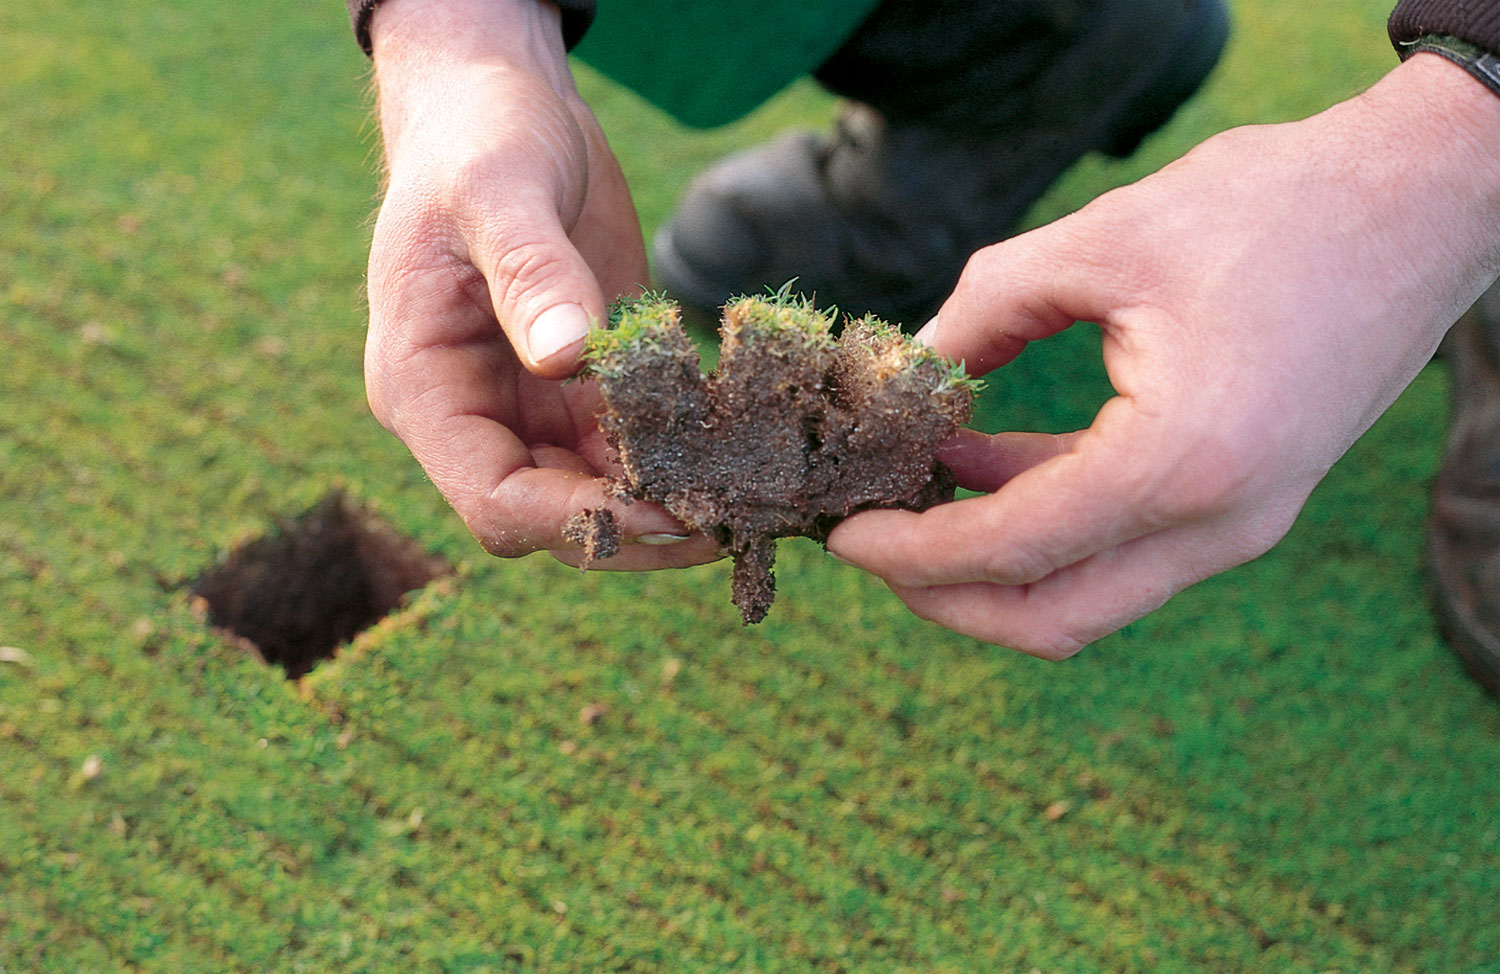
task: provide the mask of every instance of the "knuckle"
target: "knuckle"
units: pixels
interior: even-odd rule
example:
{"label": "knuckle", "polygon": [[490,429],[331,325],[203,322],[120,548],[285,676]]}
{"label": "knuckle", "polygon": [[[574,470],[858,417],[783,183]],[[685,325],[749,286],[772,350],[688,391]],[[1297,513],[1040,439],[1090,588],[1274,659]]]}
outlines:
{"label": "knuckle", "polygon": [[372,414],[385,429],[407,442],[412,423],[407,420],[414,408],[430,397],[440,394],[440,387],[428,376],[415,367],[409,350],[404,353],[396,348],[394,341],[376,339],[373,335],[367,342],[365,365],[366,400]]}
{"label": "knuckle", "polygon": [[[1005,266],[1006,258],[1002,255],[1006,253],[997,244],[991,244],[980,249],[971,254],[962,271],[962,277],[972,280],[988,280]],[[1013,249],[1016,244],[1011,243]]]}
{"label": "knuckle", "polygon": [[940,625],[947,625],[946,614],[940,605],[934,601],[916,600],[903,596],[903,600],[906,604],[909,611],[923,621],[936,623]]}
{"label": "knuckle", "polygon": [[1300,503],[1273,505],[1264,510],[1258,511],[1246,518],[1244,524],[1226,533],[1224,540],[1224,560],[1230,563],[1229,567],[1247,562],[1266,554],[1289,533],[1300,510]]}
{"label": "knuckle", "polygon": [[396,432],[397,409],[394,398],[388,392],[380,381],[367,379],[366,386],[366,401],[373,416],[382,427],[393,434]]}
{"label": "knuckle", "polygon": [[446,223],[447,208],[436,185],[423,178],[393,183],[388,189],[377,214],[372,235],[370,267],[372,272],[403,268],[412,264],[415,257],[429,249],[438,228]]}
{"label": "knuckle", "polygon": [[386,370],[373,364],[366,367],[365,393],[367,405],[376,421],[388,432],[401,438],[403,397],[393,389]]}
{"label": "knuckle", "polygon": [[1060,619],[1056,613],[1050,613],[1036,621],[1038,622],[1011,647],[1019,651],[1047,661],[1058,662],[1076,655],[1098,637],[1097,623],[1087,626],[1079,619],[1070,619],[1065,613]]}
{"label": "knuckle", "polygon": [[1089,645],[1088,641],[1081,640],[1067,633],[1058,631],[1046,635],[1018,648],[1032,656],[1051,662],[1061,662],[1077,654]]}

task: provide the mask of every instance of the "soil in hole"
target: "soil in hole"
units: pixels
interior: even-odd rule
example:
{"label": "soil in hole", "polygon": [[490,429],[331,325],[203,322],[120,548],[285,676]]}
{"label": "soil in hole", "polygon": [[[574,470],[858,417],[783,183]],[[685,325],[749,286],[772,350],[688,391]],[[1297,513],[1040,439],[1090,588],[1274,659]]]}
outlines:
{"label": "soil in hole", "polygon": [[399,607],[405,595],[452,571],[451,565],[404,537],[373,513],[335,490],[309,510],[266,535],[243,544],[193,583],[191,592],[205,603],[208,623],[249,644],[267,662],[282,666],[289,678],[299,678],[336,651],[337,647]]}

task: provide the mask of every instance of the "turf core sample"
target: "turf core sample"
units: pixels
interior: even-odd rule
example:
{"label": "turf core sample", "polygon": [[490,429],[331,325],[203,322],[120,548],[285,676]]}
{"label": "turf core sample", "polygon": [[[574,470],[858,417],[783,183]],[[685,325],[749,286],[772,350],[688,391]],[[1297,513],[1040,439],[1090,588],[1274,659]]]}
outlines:
{"label": "turf core sample", "polygon": [[[681,325],[677,304],[655,294],[619,303],[612,311],[608,327],[591,332],[585,353],[589,373],[600,382],[605,408],[600,424],[619,455],[624,475],[614,486],[620,497],[657,502],[689,526],[715,538],[734,559],[733,598],[747,624],[763,620],[774,598],[773,565],[776,539],[798,535],[824,541],[834,525],[852,513],[870,508],[924,509],[953,497],[953,475],[934,458],[937,446],[970,418],[977,382],[893,326],[872,317],[848,321],[838,340],[831,335],[832,317],[784,290],[774,295],[738,299],[726,306],[720,326],[719,366],[707,377],[699,369],[699,354]],[[580,541],[613,525],[588,513],[573,519]]]}

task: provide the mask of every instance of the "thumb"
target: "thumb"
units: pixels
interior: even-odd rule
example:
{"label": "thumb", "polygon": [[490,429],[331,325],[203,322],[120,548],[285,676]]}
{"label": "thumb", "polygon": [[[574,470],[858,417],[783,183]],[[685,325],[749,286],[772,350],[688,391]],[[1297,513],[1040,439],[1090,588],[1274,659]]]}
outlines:
{"label": "thumb", "polygon": [[553,207],[537,207],[511,212],[493,222],[494,230],[480,234],[477,244],[471,244],[469,258],[487,282],[494,313],[523,366],[537,376],[556,380],[575,373],[582,344],[593,324],[605,319],[606,307],[601,287],[592,269],[568,237]]}

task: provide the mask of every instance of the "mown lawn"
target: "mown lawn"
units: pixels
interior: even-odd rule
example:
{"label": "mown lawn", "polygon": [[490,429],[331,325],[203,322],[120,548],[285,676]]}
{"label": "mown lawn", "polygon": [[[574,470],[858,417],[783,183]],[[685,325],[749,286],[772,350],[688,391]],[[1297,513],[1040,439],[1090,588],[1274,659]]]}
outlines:
{"label": "mown lawn", "polygon": [[[362,61],[335,4],[37,0],[0,7],[0,647],[0,971],[736,971],[1248,971],[1500,971],[1500,706],[1467,681],[1433,629],[1421,563],[1422,524],[1445,412],[1443,368],[1431,367],[1321,486],[1291,537],[1268,557],[1203,585],[1067,664],[1047,665],[949,634],[911,618],[880,584],[800,543],[782,546],[779,601],[759,628],[740,627],[722,565],[642,576],[580,575],[541,556],[505,563],[482,555],[403,449],[366,414],[360,373],[363,265],[378,182]],[[207,629],[193,607],[188,584],[240,542],[307,508],[339,486],[457,568],[297,684]],[[1302,116],[1370,82],[1394,61],[1382,35],[1385,0],[1310,7],[1295,0],[1242,0],[1233,48],[1206,92],[1131,162],[1084,162],[1036,209],[1035,220],[1061,214],[1231,124]],[[632,179],[649,232],[698,166],[789,124],[826,119],[830,102],[799,87],[743,123],[707,134],[684,131],[585,69],[583,79]],[[1087,328],[1035,348],[990,384],[979,423],[990,429],[1079,427],[1108,393]]]}

